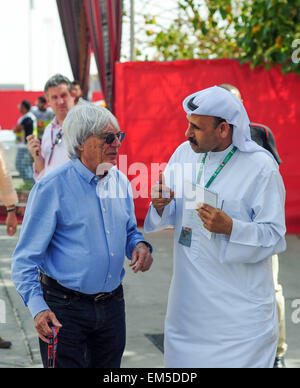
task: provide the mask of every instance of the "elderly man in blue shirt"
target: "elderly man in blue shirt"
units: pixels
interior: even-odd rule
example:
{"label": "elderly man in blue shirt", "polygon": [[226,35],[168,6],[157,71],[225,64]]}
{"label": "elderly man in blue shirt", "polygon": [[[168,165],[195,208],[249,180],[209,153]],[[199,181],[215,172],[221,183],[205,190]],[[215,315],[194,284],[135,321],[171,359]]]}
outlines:
{"label": "elderly man in blue shirt", "polygon": [[43,364],[47,366],[48,337],[52,334],[51,325],[58,329],[58,344],[55,367],[120,367],[121,359],[125,346],[125,309],[123,296],[122,283],[125,272],[123,267],[125,254],[131,261],[130,265],[135,272],[148,270],[152,263],[152,246],[145,241],[143,235],[137,230],[131,186],[128,180],[116,167],[118,151],[125,134],[120,131],[117,119],[106,109],[83,101],[70,110],[63,124],[63,133],[71,160],[50,172],[39,182],[35,185],[30,194],[23,222],[20,239],[13,255],[12,266],[12,278],[19,293],[34,318],[36,329],[40,338],[40,347]]}

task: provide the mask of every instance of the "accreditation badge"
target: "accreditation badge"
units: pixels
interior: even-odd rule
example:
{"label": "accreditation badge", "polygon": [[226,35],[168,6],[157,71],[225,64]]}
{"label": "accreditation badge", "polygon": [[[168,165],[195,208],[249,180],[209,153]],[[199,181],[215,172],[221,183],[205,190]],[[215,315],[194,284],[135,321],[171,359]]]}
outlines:
{"label": "accreditation badge", "polygon": [[191,246],[192,236],[192,228],[188,227],[182,227],[181,233],[178,242],[183,245],[189,247]]}
{"label": "accreditation badge", "polygon": [[[184,184],[184,197],[183,208],[182,225],[186,225],[182,230],[186,233],[184,234],[188,233],[188,237],[186,237],[187,240],[192,237],[192,228],[196,234],[196,236],[199,230],[204,236],[210,240],[212,237],[212,233],[205,228],[202,221],[197,212],[197,207],[198,209],[200,203],[205,203],[215,208],[217,207],[218,199],[218,194],[200,185],[185,181]],[[190,245],[183,244],[183,245],[190,246],[191,242]]]}

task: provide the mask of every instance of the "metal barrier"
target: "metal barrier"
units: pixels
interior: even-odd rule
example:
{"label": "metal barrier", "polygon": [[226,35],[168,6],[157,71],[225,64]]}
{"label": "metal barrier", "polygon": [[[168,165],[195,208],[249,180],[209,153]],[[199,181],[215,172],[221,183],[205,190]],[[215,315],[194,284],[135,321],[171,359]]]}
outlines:
{"label": "metal barrier", "polygon": [[19,143],[3,142],[2,144],[4,149],[5,155],[8,165],[10,171],[13,178],[20,178],[24,181],[28,181],[34,183],[33,176],[33,159],[28,150],[25,144]]}
{"label": "metal barrier", "polygon": [[[18,193],[19,198],[18,207],[22,207],[26,206],[28,194],[32,187],[34,183],[33,174],[33,159],[30,154],[25,144],[20,143],[16,143],[13,141],[7,141],[2,141],[2,146],[4,150],[5,156],[8,166],[10,172],[12,177],[14,187]],[[0,201],[0,206],[3,205]]]}

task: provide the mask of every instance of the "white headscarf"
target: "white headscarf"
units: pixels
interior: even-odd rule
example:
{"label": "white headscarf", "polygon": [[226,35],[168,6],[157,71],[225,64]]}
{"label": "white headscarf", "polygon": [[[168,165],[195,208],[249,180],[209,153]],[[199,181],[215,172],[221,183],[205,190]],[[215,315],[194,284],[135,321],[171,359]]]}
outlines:
{"label": "white headscarf", "polygon": [[185,98],[183,102],[183,108],[188,115],[192,114],[219,117],[225,119],[228,123],[233,125],[233,144],[238,147],[239,150],[245,152],[265,152],[275,160],[269,151],[260,146],[251,139],[250,130],[250,122],[246,111],[240,100],[230,92],[223,88],[215,86],[194,93]]}

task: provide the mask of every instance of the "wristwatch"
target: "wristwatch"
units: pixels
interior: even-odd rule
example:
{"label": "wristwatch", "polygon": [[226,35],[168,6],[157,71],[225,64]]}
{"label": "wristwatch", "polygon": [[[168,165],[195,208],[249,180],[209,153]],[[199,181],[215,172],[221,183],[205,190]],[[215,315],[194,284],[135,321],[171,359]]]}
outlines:
{"label": "wristwatch", "polygon": [[148,242],[144,241],[140,241],[139,243],[144,243],[142,244],[146,245],[150,252],[151,254],[152,252],[152,247]]}
{"label": "wristwatch", "polygon": [[11,206],[6,207],[6,209],[7,213],[11,212],[15,212],[16,210],[16,209],[15,205]]}

